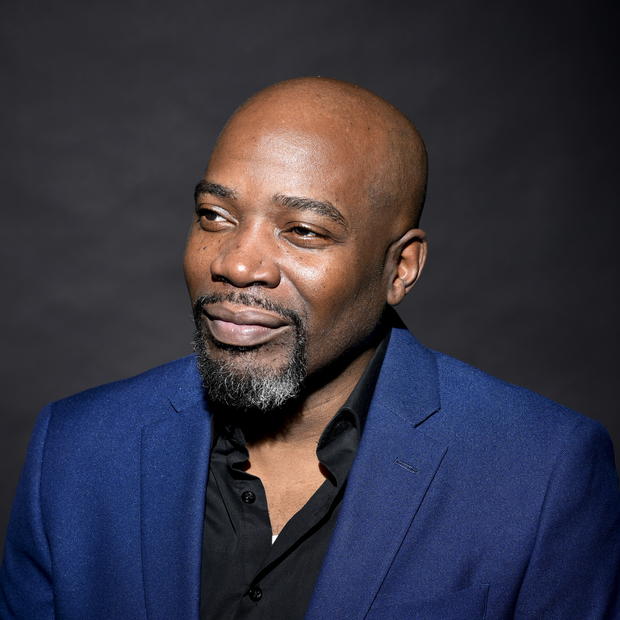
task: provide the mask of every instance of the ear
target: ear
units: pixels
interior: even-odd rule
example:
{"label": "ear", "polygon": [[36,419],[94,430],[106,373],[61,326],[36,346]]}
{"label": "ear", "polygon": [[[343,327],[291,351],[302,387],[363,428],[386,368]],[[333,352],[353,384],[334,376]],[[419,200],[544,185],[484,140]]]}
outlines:
{"label": "ear", "polygon": [[425,232],[421,229],[410,229],[396,241],[392,245],[389,250],[389,259],[390,270],[387,294],[387,304],[394,306],[401,302],[414,285],[421,273],[426,260],[428,245]]}

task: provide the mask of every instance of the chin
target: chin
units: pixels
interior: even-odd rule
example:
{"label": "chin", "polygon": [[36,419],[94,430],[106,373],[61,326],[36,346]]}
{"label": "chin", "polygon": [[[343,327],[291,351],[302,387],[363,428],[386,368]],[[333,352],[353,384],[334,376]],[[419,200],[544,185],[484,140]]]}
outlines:
{"label": "chin", "polygon": [[218,342],[201,326],[195,334],[194,344],[199,369],[207,398],[212,402],[237,410],[253,410],[268,411],[281,409],[299,396],[307,372],[305,333],[298,333],[291,343],[273,342],[251,347],[233,346]]}

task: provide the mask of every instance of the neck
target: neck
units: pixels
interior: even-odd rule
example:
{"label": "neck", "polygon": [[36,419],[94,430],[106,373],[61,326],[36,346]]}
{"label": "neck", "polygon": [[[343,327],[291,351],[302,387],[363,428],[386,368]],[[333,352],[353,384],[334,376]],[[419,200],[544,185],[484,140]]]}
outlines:
{"label": "neck", "polygon": [[[275,434],[251,436],[246,435],[250,467],[248,471],[264,480],[281,480],[287,477],[281,472],[286,471],[295,476],[302,472],[304,479],[313,480],[313,489],[323,481],[325,473],[318,464],[316,452],[318,442],[326,426],[344,404],[362,375],[376,348],[376,346],[361,353],[336,379],[309,393],[300,404],[293,417],[288,420],[286,426]],[[314,481],[313,474],[318,479]]]}
{"label": "neck", "polygon": [[232,422],[243,430],[248,446],[255,450],[263,447],[270,449],[277,447],[311,446],[314,450],[325,427],[344,404],[360,379],[378,345],[380,338],[374,337],[355,353],[339,359],[307,379],[302,396],[285,408],[275,411],[264,412],[214,408],[216,424],[224,424]]}
{"label": "neck", "polygon": [[262,442],[267,443],[280,442],[290,444],[312,443],[315,447],[325,427],[345,403],[361,377],[376,349],[375,344],[361,353],[354,359],[335,377],[327,383],[322,382],[318,379],[310,383],[310,387],[302,401],[297,405],[294,415],[290,418],[290,422],[282,429],[282,433],[276,436],[260,438],[252,444],[256,445]]}

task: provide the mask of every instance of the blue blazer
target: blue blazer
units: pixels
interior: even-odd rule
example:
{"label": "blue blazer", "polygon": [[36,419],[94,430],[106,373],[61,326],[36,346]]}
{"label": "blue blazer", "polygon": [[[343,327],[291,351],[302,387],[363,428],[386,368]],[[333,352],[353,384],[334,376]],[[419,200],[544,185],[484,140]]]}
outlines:
{"label": "blue blazer", "polygon": [[[394,327],[337,524],[307,614],[307,619],[400,619],[550,618],[583,620],[620,617],[619,593],[620,543],[620,496],[610,440],[601,426],[538,395],[500,381],[451,358],[425,349],[404,329]],[[91,390],[46,407],[36,426],[15,501],[0,576],[0,617],[33,620],[198,619],[203,512],[210,444],[210,417],[204,406],[194,360],[190,356],[131,379]]]}

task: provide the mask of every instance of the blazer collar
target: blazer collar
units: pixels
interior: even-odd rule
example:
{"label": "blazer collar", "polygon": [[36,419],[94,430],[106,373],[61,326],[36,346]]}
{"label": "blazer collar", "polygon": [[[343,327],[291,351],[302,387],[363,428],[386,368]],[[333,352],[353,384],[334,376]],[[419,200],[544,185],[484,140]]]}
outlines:
{"label": "blazer collar", "polygon": [[143,428],[141,442],[141,515],[142,561],[147,616],[149,620],[176,618],[199,618],[200,570],[205,492],[207,481],[211,428],[210,417],[204,406],[198,376],[193,359],[189,359],[186,367],[169,388],[171,410],[165,417]]}
{"label": "blazer collar", "polygon": [[182,412],[187,409],[194,410],[197,405],[204,404],[204,397],[201,383],[201,379],[198,370],[195,355],[190,355],[183,359],[185,363],[179,375],[170,380],[168,385],[163,386],[162,393],[166,394],[174,410],[178,412]]}
{"label": "blazer collar", "polygon": [[437,371],[434,355],[418,343],[401,324],[393,327],[388,348],[371,405],[366,426],[356,459],[351,470],[338,521],[306,616],[308,620],[338,617],[362,618],[366,615],[425,496],[445,455],[447,448],[424,433],[422,423],[440,409]]}
{"label": "blazer collar", "polygon": [[375,391],[374,401],[380,401],[381,408],[401,418],[407,425],[417,427],[441,408],[438,374],[435,354],[417,341],[397,315],[393,316],[389,343]]}

